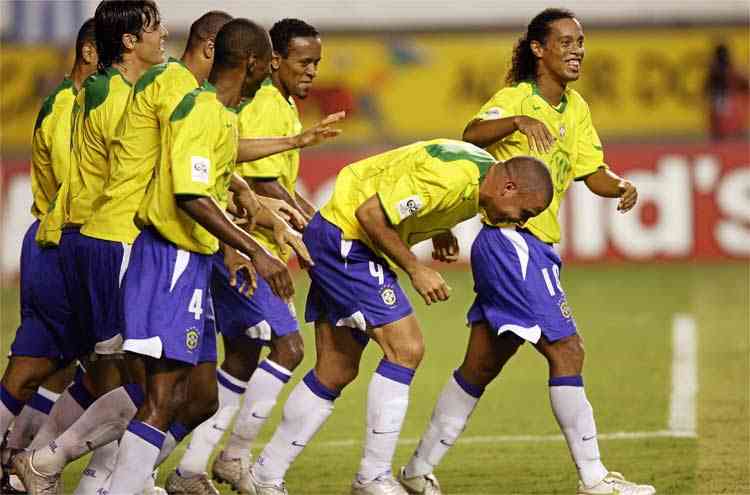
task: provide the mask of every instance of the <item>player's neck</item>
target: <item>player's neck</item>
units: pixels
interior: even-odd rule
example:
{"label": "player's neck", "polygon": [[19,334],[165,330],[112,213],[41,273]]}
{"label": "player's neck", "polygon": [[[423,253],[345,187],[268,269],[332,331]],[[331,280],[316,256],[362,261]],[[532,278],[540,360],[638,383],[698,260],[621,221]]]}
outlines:
{"label": "player's neck", "polygon": [[282,83],[277,71],[273,71],[271,77],[272,83],[275,88],[281,93],[285,100],[289,99],[290,95]]}
{"label": "player's neck", "polygon": [[125,80],[126,80],[131,84],[135,84],[140,77],[150,66],[150,64],[146,64],[134,57],[128,56],[127,54],[123,56],[123,61],[111,65],[118,70]]}
{"label": "player's neck", "polygon": [[536,81],[536,85],[539,93],[550,105],[555,106],[559,105],[562,99],[562,97],[566,88],[566,84],[546,74],[540,74]]}
{"label": "player's neck", "polygon": [[203,83],[209,77],[211,66],[204,63],[201,59],[200,55],[191,51],[185,51],[181,59],[181,60],[196,79],[199,85]]}
{"label": "player's neck", "polygon": [[92,66],[91,64],[81,63],[75,63],[71,71],[69,78],[72,82],[76,90],[80,90],[81,86],[88,76],[92,74],[97,68]]}
{"label": "player's neck", "polygon": [[236,107],[241,102],[242,94],[242,90],[245,74],[244,70],[240,71],[232,70],[226,70],[216,75],[210,82],[215,86],[217,94],[217,98],[221,103],[227,107]]}

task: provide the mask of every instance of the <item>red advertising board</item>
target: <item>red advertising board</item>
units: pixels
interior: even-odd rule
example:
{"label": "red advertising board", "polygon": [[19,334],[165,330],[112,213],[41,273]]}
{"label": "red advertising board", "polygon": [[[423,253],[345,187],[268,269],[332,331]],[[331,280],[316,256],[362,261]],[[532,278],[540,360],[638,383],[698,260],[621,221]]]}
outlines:
{"label": "red advertising board", "polygon": [[[616,201],[596,197],[582,184],[575,184],[568,193],[562,207],[563,241],[558,247],[565,260],[575,262],[622,261],[750,259],[750,147],[746,141],[734,141],[725,143],[683,144],[641,144],[613,145],[606,148],[606,161],[615,171],[628,177],[638,186],[639,202],[635,209],[624,215],[616,211]],[[2,241],[0,245],[0,267],[6,276],[18,270],[18,254],[23,233],[32,220],[28,212],[31,200],[28,164],[24,162],[5,162],[2,166]],[[337,171],[348,163],[377,152],[383,148],[350,151],[303,151],[300,189],[317,204],[322,204],[329,196]],[[475,219],[456,228],[465,260],[471,241],[479,226]],[[417,251],[424,255],[429,253],[429,246],[418,246]]]}

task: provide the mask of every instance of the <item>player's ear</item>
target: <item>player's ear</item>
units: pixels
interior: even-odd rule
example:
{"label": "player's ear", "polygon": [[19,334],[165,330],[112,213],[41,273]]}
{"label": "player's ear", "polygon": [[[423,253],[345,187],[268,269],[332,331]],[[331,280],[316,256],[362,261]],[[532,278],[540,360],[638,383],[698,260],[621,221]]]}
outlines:
{"label": "player's ear", "polygon": [[530,48],[532,52],[537,58],[541,58],[543,54],[543,47],[542,45],[539,41],[533,40],[529,42]]}
{"label": "player's ear", "polygon": [[274,71],[279,70],[281,61],[281,57],[282,58],[280,54],[274,50],[273,52],[272,50],[271,66]]}
{"label": "player's ear", "polygon": [[254,71],[257,60],[257,56],[253,53],[251,54],[250,54],[247,61],[246,70],[246,74],[250,74]]}
{"label": "player's ear", "polygon": [[209,60],[213,60],[215,51],[215,41],[213,38],[209,38],[203,45],[203,54],[205,58]]}
{"label": "player's ear", "polygon": [[503,183],[503,188],[502,195],[515,195],[518,191],[518,185],[511,179],[506,177]]}
{"label": "player's ear", "polygon": [[135,48],[135,44],[137,41],[137,37],[134,35],[130,33],[124,33],[122,36],[122,43],[125,48],[129,50],[133,50]]}

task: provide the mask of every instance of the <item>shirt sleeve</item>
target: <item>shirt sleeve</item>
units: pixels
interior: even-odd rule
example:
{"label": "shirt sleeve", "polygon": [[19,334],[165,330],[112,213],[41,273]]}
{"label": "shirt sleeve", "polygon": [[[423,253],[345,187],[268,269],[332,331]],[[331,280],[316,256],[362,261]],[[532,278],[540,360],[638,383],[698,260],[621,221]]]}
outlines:
{"label": "shirt sleeve", "polygon": [[[275,109],[270,105],[257,100],[248,104],[241,112],[239,116],[239,138],[276,137],[286,136],[288,132],[287,127]],[[287,161],[286,153],[278,153],[262,159],[250,162],[238,162],[237,171],[242,177],[273,179],[281,177],[285,168]]]}
{"label": "shirt sleeve", "polygon": [[490,100],[485,103],[474,117],[475,120],[493,120],[507,117],[519,114],[517,110],[520,100],[520,94],[516,87],[506,87],[497,92]]}
{"label": "shirt sleeve", "polygon": [[592,122],[591,115],[588,105],[586,105],[583,117],[579,124],[577,148],[577,156],[573,168],[573,173],[576,180],[581,179],[595,172],[600,168],[608,168],[604,161],[604,156],[601,142]]}
{"label": "shirt sleeve", "polygon": [[39,127],[35,130],[32,142],[32,160],[31,185],[34,202],[34,206],[40,214],[47,213],[51,201],[57,192],[57,186],[52,165],[51,146],[51,136],[47,127],[49,123],[46,118]]}
{"label": "shirt sleeve", "polygon": [[170,123],[169,132],[171,136],[169,149],[174,195],[181,195],[211,196],[216,177],[216,169],[215,156],[213,152],[213,141],[215,137],[210,126],[205,126],[206,122],[216,122],[217,118],[204,108],[199,101],[195,106],[185,117]]}

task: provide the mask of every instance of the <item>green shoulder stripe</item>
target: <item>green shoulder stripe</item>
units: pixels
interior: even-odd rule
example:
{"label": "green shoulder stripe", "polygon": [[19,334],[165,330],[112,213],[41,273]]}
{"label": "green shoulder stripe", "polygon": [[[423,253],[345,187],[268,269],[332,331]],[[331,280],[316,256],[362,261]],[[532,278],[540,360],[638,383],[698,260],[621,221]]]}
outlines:
{"label": "green shoulder stripe", "polygon": [[109,67],[103,71],[99,71],[90,76],[84,83],[83,88],[85,91],[85,100],[84,109],[86,118],[90,112],[102,104],[106,99],[108,95],[110,87],[110,81],[113,76],[119,74],[117,70],[111,67]]}
{"label": "green shoulder stripe", "polygon": [[170,117],[170,122],[178,121],[186,117],[192,110],[195,105],[197,97],[204,88],[196,88],[185,95],[178,105],[176,107]]}
{"label": "green shoulder stripe", "polygon": [[482,149],[468,143],[435,143],[424,147],[429,155],[444,162],[449,162],[461,160],[466,160],[475,164],[479,170],[480,174],[480,181],[482,181],[488,170],[496,161],[490,154]]}
{"label": "green shoulder stripe", "polygon": [[56,97],[61,92],[74,86],[72,80],[65,78],[44,101],[42,106],[39,112],[35,123],[34,130],[35,131],[39,128],[44,120],[52,111]]}
{"label": "green shoulder stripe", "polygon": [[134,87],[134,95],[136,95],[147,88],[151,84],[155,81],[158,76],[165,72],[172,60],[170,58],[170,61],[160,64],[154,66],[149,69],[139,78]]}

